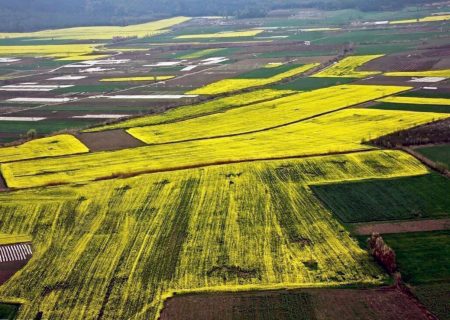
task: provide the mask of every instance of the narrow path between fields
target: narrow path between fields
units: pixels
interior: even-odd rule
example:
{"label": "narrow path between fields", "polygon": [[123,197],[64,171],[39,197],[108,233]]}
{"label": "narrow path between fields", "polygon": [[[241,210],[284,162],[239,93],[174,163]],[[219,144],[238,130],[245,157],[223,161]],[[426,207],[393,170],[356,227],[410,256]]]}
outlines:
{"label": "narrow path between fields", "polygon": [[388,222],[390,221],[375,223],[354,223],[349,225],[353,233],[357,235],[371,235],[373,232],[383,234],[399,233],[418,232],[429,231],[450,230],[450,219],[429,219],[425,220],[406,221],[402,221]]}

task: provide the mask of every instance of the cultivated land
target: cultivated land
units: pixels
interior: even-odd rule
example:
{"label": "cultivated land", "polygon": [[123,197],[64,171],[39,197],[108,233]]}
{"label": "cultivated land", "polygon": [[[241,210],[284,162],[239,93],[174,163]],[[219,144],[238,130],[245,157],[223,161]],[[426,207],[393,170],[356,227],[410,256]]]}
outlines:
{"label": "cultivated land", "polygon": [[[178,17],[129,26],[87,27],[8,34],[0,33],[0,143],[11,143],[0,148],[0,281],[0,317],[23,319],[240,319],[434,319],[430,313],[448,320],[450,184],[449,176],[450,62],[448,55],[449,35],[448,6],[424,7],[418,20],[415,8],[397,12],[367,13],[344,10],[334,12],[298,11],[288,18],[276,16],[254,19]],[[402,282],[395,282],[366,250],[365,239],[376,230],[395,251]]]}

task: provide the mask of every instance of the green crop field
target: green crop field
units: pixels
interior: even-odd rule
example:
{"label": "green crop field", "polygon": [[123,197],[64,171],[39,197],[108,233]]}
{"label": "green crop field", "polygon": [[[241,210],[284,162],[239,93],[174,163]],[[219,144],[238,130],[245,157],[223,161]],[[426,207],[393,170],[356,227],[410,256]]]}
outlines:
{"label": "green crop field", "polygon": [[382,235],[387,244],[393,248],[396,254],[399,269],[405,281],[414,284],[450,282],[450,231],[437,231],[433,232],[427,232],[398,234]]}
{"label": "green crop field", "polygon": [[450,180],[437,174],[429,174],[427,175],[395,179],[324,185],[313,186],[312,188],[315,193],[333,213],[343,221],[347,223],[376,221],[383,220],[418,219],[423,218],[441,218],[450,216],[450,197],[448,197],[448,191],[450,187]]}
{"label": "green crop field", "polygon": [[431,160],[445,165],[450,168],[450,145],[440,145],[436,146],[430,146],[414,149],[425,156]]}
{"label": "green crop field", "polygon": [[426,284],[418,285],[413,287],[413,292],[427,308],[441,320],[450,320],[450,305],[448,299],[450,295],[450,282],[439,282],[441,283]]}
{"label": "green crop field", "polygon": [[429,105],[419,104],[410,104],[396,103],[383,102],[367,107],[372,109],[391,110],[401,110],[408,111],[425,112],[446,113],[450,113],[450,106]]}

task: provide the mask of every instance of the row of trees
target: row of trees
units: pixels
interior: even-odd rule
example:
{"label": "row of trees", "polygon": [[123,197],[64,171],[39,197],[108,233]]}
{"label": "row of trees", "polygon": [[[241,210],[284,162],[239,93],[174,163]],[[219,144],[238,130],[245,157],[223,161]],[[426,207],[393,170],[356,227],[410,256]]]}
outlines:
{"label": "row of trees", "polygon": [[0,0],[0,31],[25,31],[53,27],[61,27],[77,25],[107,24],[128,24],[146,20],[179,15],[192,16],[214,15],[233,16],[244,18],[265,16],[270,10],[277,9],[304,8],[315,8],[329,10],[352,8],[369,11],[397,9],[406,5],[430,2],[426,0],[379,0],[375,1],[359,0],[226,0],[140,0],[51,0]]}

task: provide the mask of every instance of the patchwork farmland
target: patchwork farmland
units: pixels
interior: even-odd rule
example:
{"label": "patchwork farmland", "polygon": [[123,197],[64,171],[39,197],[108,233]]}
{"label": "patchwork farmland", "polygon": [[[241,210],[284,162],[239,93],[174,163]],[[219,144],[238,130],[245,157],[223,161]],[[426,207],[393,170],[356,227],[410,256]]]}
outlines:
{"label": "patchwork farmland", "polygon": [[[286,18],[282,9],[263,18],[233,17],[175,17],[124,26],[92,26],[24,32],[0,32],[0,318],[24,319],[448,319],[449,302],[450,176],[450,77],[448,4],[425,7],[419,17],[413,8],[375,14],[358,10],[358,19],[348,11],[295,11]],[[394,262],[385,260],[373,243],[394,255]]]}

